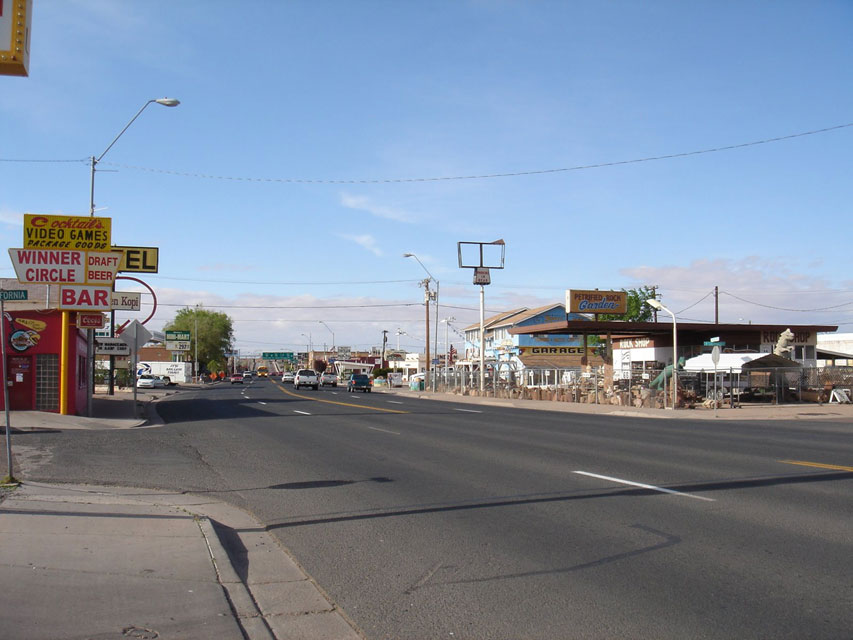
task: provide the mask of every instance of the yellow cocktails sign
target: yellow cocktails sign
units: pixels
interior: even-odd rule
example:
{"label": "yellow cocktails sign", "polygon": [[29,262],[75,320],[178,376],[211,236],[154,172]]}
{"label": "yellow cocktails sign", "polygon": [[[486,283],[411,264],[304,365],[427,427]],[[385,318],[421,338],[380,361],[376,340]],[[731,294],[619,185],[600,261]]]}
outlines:
{"label": "yellow cocktails sign", "polygon": [[30,214],[24,214],[24,236],[23,240],[25,249],[52,249],[86,251],[111,251],[111,218]]}

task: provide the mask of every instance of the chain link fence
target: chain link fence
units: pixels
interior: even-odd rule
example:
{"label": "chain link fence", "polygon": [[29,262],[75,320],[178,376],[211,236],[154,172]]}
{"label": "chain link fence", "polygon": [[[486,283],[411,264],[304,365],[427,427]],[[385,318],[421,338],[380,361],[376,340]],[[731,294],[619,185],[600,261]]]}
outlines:
{"label": "chain link fence", "polygon": [[[529,399],[663,408],[672,404],[671,369],[613,370],[609,375],[605,367],[594,367],[589,371],[572,368],[514,370],[486,367],[482,393],[480,372],[463,370],[437,373],[424,384],[424,389],[443,392],[511,399]],[[795,367],[736,371],[726,370],[695,372],[678,371],[677,401],[679,406],[735,406],[752,403],[830,402],[833,388],[843,391],[853,399],[853,367]]]}

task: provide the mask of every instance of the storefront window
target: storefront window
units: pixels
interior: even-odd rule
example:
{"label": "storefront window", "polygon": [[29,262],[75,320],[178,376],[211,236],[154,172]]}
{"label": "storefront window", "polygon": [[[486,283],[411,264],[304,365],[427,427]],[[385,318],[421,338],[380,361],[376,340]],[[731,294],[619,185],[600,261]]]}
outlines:
{"label": "storefront window", "polygon": [[59,411],[59,358],[58,354],[38,354],[36,357],[36,410],[43,411]]}

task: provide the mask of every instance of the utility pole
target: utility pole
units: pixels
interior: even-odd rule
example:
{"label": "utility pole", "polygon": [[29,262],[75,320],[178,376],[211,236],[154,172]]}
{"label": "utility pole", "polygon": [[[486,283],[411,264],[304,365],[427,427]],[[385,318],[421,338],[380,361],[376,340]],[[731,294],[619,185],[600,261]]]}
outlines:
{"label": "utility pole", "polygon": [[719,289],[716,285],[714,289],[715,307],[715,324],[719,324]]}
{"label": "utility pole", "polygon": [[383,338],[382,342],[381,365],[380,369],[385,367],[387,337],[388,331],[386,330],[382,330]]}

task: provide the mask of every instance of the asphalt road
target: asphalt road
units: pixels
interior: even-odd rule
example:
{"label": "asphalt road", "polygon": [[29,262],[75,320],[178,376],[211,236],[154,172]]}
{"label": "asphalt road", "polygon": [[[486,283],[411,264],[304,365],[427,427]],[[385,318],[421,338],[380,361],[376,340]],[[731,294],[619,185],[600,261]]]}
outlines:
{"label": "asphalt road", "polygon": [[117,484],[210,493],[249,510],[275,534],[316,581],[370,638],[850,638],[853,632],[853,425],[827,422],[701,422],[603,417],[434,402],[378,393],[350,395],[340,388],[296,391],[270,380],[181,393],[158,404],[165,427],[118,432],[73,432],[22,436],[14,442],[29,449],[32,479]]}

